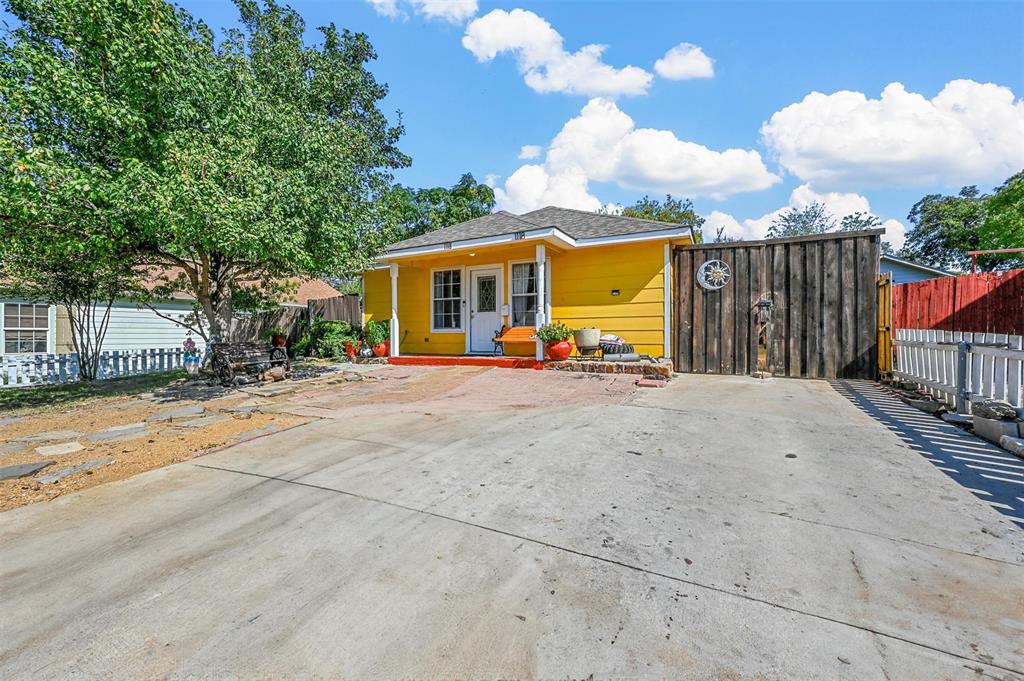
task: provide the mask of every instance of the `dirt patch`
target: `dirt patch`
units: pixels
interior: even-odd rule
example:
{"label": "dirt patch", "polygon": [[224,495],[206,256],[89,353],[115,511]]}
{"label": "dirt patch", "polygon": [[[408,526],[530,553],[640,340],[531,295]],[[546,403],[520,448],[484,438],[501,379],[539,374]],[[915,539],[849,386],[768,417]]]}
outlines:
{"label": "dirt patch", "polygon": [[[55,463],[32,477],[0,481],[0,511],[56,497],[93,486],[129,477],[142,472],[192,458],[212,448],[233,442],[232,436],[265,429],[282,429],[305,423],[311,419],[284,414],[257,413],[226,416],[225,420],[197,428],[165,423],[149,423],[145,435],[118,441],[90,441],[87,436],[113,427],[145,422],[145,418],[164,410],[200,404],[194,401],[177,402],[171,405],[156,404],[132,398],[121,398],[94,402],[67,410],[57,420],[51,412],[26,416],[23,422],[0,428],[0,440],[5,442],[56,429],[72,429],[84,434],[74,439],[84,446],[83,450],[67,455],[50,457]],[[0,455],[0,467],[46,459],[34,449],[49,442],[28,442],[23,450]],[[42,484],[36,478],[73,466],[109,457],[115,462],[73,474],[55,483]],[[203,403],[209,414],[218,414],[222,408],[237,406],[250,397],[236,395],[229,399],[212,400]]]}

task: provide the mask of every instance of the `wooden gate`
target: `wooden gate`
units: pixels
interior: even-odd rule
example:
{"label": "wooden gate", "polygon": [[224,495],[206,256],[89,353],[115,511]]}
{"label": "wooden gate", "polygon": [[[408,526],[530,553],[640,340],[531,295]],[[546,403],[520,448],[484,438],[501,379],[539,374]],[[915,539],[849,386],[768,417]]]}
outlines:
{"label": "wooden gate", "polygon": [[890,378],[893,367],[892,322],[892,296],[893,286],[892,273],[888,272],[879,276],[878,283],[878,350],[879,354],[878,363],[879,373],[882,378]]}
{"label": "wooden gate", "polygon": [[[674,360],[678,371],[699,373],[746,374],[761,370],[780,376],[816,378],[876,378],[878,370],[878,302],[877,287],[880,229],[761,241],[703,244],[676,248],[674,258],[675,303],[674,308]],[[700,266],[711,259],[725,261],[731,272],[731,280],[720,290],[707,290],[696,281]]]}

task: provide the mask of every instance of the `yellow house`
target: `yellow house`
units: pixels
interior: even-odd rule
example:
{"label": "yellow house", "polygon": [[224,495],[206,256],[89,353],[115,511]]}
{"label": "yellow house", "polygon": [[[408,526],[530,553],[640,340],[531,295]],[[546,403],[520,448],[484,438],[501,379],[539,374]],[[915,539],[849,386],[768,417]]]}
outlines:
{"label": "yellow house", "polygon": [[[671,246],[692,243],[692,231],[683,225],[551,207],[517,215],[501,211],[392,244],[375,269],[364,274],[364,320],[390,320],[392,355],[494,355],[494,338],[502,328],[523,327],[538,328],[548,321],[561,321],[571,328],[598,327],[603,334],[618,334],[638,352],[655,357],[671,357]],[[504,347],[504,354],[543,357],[543,348],[537,340]]]}

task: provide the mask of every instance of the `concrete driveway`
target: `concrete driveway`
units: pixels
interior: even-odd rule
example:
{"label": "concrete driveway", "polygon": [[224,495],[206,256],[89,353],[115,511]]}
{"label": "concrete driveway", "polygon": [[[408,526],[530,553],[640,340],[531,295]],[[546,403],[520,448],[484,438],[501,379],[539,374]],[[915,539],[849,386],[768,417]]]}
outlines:
{"label": "concrete driveway", "polygon": [[211,455],[0,516],[0,678],[195,678],[522,679],[548,678],[841,679],[1017,679],[1024,671],[1024,533],[948,478],[824,382],[683,376],[668,388],[635,393],[607,379],[540,372],[434,370],[417,376],[444,384],[443,392],[356,406],[344,391],[309,397],[322,420]]}

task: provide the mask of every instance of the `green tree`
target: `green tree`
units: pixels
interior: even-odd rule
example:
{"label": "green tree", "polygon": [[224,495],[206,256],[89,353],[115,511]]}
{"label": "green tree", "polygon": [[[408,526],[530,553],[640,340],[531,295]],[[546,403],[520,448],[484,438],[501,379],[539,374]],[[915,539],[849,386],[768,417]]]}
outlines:
{"label": "green tree", "polygon": [[400,222],[400,238],[408,238],[473,219],[491,213],[495,205],[495,197],[493,189],[487,185],[476,181],[472,174],[466,173],[451,188],[439,187],[418,189],[398,187],[396,191],[401,213]]}
{"label": "green tree", "polygon": [[791,207],[775,218],[770,225],[767,235],[768,238],[782,238],[827,233],[835,230],[838,225],[836,218],[826,208],[822,203],[814,202],[802,208]]}
{"label": "green tree", "polygon": [[[985,196],[981,194],[976,186],[967,186],[954,196],[931,194],[924,197],[915,204],[908,215],[908,220],[912,225],[901,255],[919,262],[941,268],[966,270],[970,268],[971,261],[966,251],[980,249],[982,243],[979,230],[985,220]],[[983,269],[991,269],[996,264],[992,258],[979,258],[979,266]]]}
{"label": "green tree", "polygon": [[5,228],[40,234],[55,227],[66,234],[83,221],[96,225],[91,238],[118,244],[111,250],[131,259],[159,282],[153,297],[180,291],[193,295],[208,339],[225,339],[236,304],[257,305],[282,292],[283,282],[294,276],[341,276],[364,268],[393,237],[399,206],[392,190],[391,170],[410,163],[396,146],[403,129],[390,123],[377,106],[388,90],[365,67],[376,55],[366,36],[323,26],[319,46],[303,43],[304,23],[297,13],[274,3],[237,0],[242,29],[228,31],[220,44],[203,24],[160,0],[7,0],[7,8],[21,23],[7,37],[0,60],[3,116],[18,126],[1,134],[6,171],[4,203]]}
{"label": "green tree", "polygon": [[[1024,248],[1024,170],[1011,177],[992,194],[985,202],[985,218],[980,228],[980,241],[985,249],[1005,249]],[[1002,267],[1024,267],[1024,258],[1017,254],[1012,256],[996,256]]]}
{"label": "green tree", "polygon": [[699,243],[703,240],[702,229],[705,219],[697,214],[690,199],[677,199],[668,194],[663,202],[645,195],[645,196],[632,205],[623,208],[621,215],[627,217],[644,219],[681,224],[689,227],[693,230],[695,241]]}
{"label": "green tree", "polygon": [[27,239],[8,245],[3,251],[3,270],[5,294],[38,302],[62,305],[68,312],[73,350],[78,355],[79,379],[87,381],[97,377],[102,346],[109,324],[111,311],[114,301],[137,295],[137,274],[127,260],[99,251],[86,240],[64,239],[33,240]]}

